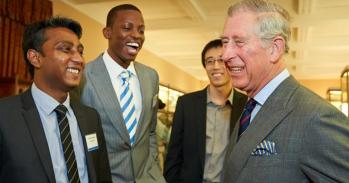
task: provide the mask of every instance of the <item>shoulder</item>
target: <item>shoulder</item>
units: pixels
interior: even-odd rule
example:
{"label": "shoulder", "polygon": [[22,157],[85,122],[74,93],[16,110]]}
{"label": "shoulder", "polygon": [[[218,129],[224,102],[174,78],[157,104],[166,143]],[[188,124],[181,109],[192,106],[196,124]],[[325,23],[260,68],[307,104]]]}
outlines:
{"label": "shoulder", "polygon": [[[23,94],[20,95],[12,96],[0,99],[0,121],[6,122],[6,119],[8,123],[9,122],[8,119],[14,119],[18,117],[20,117],[21,113],[25,108],[23,101],[24,101]],[[29,104],[27,101],[27,107],[28,109],[36,107],[34,103],[30,103],[30,107],[28,104]]]}
{"label": "shoulder", "polygon": [[93,69],[93,67],[94,67],[102,63],[103,63],[103,53],[101,54],[96,58],[95,59],[88,62],[85,66],[85,71],[87,71]]}
{"label": "shoulder", "polygon": [[157,71],[153,68],[149,66],[143,64],[136,61],[135,60],[134,65],[136,70],[142,70],[142,71],[150,73],[150,74],[158,76],[158,75]]}
{"label": "shoulder", "polygon": [[178,98],[178,100],[185,101],[189,101],[199,99],[206,99],[207,95],[207,89],[205,88],[202,90],[201,90],[193,92],[188,93],[183,95]]}
{"label": "shoulder", "polygon": [[327,101],[312,91],[305,87],[301,85],[300,85],[296,89],[294,93],[292,98],[289,99],[288,103],[294,107],[294,114],[298,116],[299,120],[312,122],[308,124],[315,123],[317,123],[321,121],[336,121],[336,119],[343,119],[346,121],[348,121],[344,114]]}
{"label": "shoulder", "polygon": [[16,107],[17,107],[21,105],[21,95],[18,95],[14,96],[7,97],[0,99],[0,111],[9,110],[13,110],[15,106]]}
{"label": "shoulder", "polygon": [[98,114],[96,110],[93,108],[80,103],[75,101],[71,101],[71,107],[72,105],[73,109],[78,110],[78,111],[90,116],[91,115],[96,115]]}

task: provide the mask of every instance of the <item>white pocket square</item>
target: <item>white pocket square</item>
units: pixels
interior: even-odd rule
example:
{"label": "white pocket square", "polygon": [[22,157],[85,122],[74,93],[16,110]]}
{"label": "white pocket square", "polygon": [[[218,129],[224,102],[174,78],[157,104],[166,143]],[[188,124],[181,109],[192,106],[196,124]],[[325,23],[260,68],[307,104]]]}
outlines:
{"label": "white pocket square", "polygon": [[264,140],[254,149],[253,150],[251,154],[253,156],[264,156],[275,155],[277,154],[275,142],[270,141],[266,140]]}

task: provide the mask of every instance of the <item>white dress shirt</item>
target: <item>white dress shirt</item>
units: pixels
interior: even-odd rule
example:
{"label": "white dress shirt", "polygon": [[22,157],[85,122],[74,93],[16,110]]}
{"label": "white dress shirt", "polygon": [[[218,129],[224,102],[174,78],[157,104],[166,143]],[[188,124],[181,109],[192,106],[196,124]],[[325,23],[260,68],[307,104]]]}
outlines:
{"label": "white dress shirt", "polygon": [[117,62],[113,60],[106,50],[103,55],[103,60],[107,69],[108,73],[118,100],[119,100],[120,96],[119,95],[122,84],[122,81],[120,77],[121,72],[125,71],[126,70],[130,71],[132,73],[131,77],[129,81],[129,85],[133,95],[135,103],[135,109],[137,120],[138,121],[139,121],[142,109],[142,99],[139,81],[138,78],[133,62],[132,61],[127,69],[126,69],[120,66]]}

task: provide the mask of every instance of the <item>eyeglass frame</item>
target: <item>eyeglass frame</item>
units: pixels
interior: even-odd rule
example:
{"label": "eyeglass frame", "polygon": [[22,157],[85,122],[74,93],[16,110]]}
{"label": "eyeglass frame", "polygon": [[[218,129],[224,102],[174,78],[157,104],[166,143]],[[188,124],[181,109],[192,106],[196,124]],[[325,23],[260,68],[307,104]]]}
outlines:
{"label": "eyeglass frame", "polygon": [[219,65],[225,65],[224,62],[223,58],[221,57],[215,58],[211,57],[207,57],[209,58],[205,59],[205,65],[210,67],[214,66],[215,62],[218,62]]}

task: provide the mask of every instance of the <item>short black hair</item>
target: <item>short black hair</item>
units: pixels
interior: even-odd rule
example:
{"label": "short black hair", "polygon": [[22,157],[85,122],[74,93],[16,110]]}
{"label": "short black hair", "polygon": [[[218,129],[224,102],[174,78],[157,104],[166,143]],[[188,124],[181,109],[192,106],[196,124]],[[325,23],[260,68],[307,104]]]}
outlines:
{"label": "short black hair", "polygon": [[203,67],[206,67],[205,62],[205,55],[208,50],[212,48],[215,48],[222,47],[222,41],[219,39],[215,39],[211,41],[206,44],[202,51],[201,56],[201,60]]}
{"label": "short black hair", "polygon": [[134,5],[130,4],[123,4],[116,6],[111,9],[108,13],[107,17],[106,24],[107,27],[111,27],[113,25],[117,12],[123,10],[134,10],[140,12],[142,15],[142,13],[139,8]]}
{"label": "short black hair", "polygon": [[79,39],[81,38],[82,34],[82,28],[80,24],[76,21],[72,19],[64,17],[57,16],[55,17],[51,17],[48,19],[36,22],[33,23],[26,26],[24,31],[22,47],[23,51],[24,58],[28,67],[30,73],[33,78],[34,74],[34,67],[30,62],[27,57],[27,53],[29,49],[32,49],[37,51],[43,54],[42,51],[42,46],[47,39],[45,35],[45,30],[49,29],[50,28],[57,28],[61,27],[66,28],[70,30],[76,34]]}

